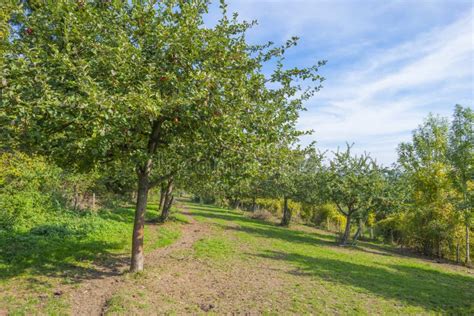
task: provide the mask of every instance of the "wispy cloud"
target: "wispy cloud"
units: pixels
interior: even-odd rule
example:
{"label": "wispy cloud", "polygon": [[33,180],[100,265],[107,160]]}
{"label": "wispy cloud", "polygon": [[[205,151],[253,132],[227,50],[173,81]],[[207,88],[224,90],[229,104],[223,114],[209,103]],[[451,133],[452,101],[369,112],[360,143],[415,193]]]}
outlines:
{"label": "wispy cloud", "polygon": [[443,29],[438,28],[422,34],[414,39],[375,53],[370,56],[369,60],[363,63],[359,70],[347,72],[345,76],[337,79],[322,92],[320,96],[313,99],[311,103],[318,103],[323,105],[303,114],[300,121],[300,127],[316,129],[316,139],[320,140],[322,146],[335,147],[346,141],[353,142],[363,145],[384,163],[390,163],[396,159],[395,150],[398,143],[408,138],[411,130],[415,128],[430,111],[448,116],[455,103],[465,103],[472,105],[473,78],[474,74],[472,67],[474,55],[472,24],[473,14],[470,12],[462,18]]}
{"label": "wispy cloud", "polygon": [[239,12],[241,17],[248,20],[257,19],[259,23],[249,40],[260,42],[270,40],[282,41],[293,35],[301,35],[301,45],[290,53],[287,60],[292,65],[306,65],[320,59],[328,59],[328,65],[321,70],[327,79],[325,86],[307,105],[308,111],[302,113],[299,123],[299,128],[316,130],[314,135],[306,137],[303,141],[317,140],[321,148],[332,150],[349,142],[355,142],[357,152],[368,151],[380,161],[387,164],[395,161],[397,143],[410,139],[410,132],[418,126],[430,111],[448,116],[456,103],[472,106],[474,101],[474,6],[471,0],[423,0],[414,2],[401,0],[386,1],[372,0],[349,1],[337,0],[296,0],[292,1],[274,0],[232,0],[230,4],[230,10]]}

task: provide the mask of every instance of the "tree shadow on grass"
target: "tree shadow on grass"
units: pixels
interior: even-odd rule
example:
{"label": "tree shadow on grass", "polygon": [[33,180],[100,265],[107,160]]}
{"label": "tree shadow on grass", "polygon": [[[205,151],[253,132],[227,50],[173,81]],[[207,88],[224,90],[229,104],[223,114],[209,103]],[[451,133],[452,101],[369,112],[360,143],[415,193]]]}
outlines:
{"label": "tree shadow on grass", "polygon": [[224,229],[240,232],[244,232],[259,237],[268,238],[282,241],[290,243],[300,243],[310,245],[331,246],[335,246],[334,241],[329,241],[318,237],[317,234],[310,234],[288,229],[275,226],[268,225],[266,226],[254,227],[244,226],[234,227],[228,226]]}
{"label": "tree shadow on grass", "polygon": [[217,210],[211,211],[207,208],[193,207],[193,210],[197,211],[195,215],[201,216],[206,218],[222,220],[230,223],[237,224],[238,226],[222,224],[217,224],[225,229],[248,233],[256,236],[280,240],[288,242],[303,243],[311,245],[318,245],[335,246],[335,237],[322,234],[315,232],[310,233],[302,231],[294,230],[279,226],[273,223],[262,220],[249,218],[237,213],[229,213]]}
{"label": "tree shadow on grass", "polygon": [[[131,207],[120,207],[113,210],[101,210],[96,213],[96,215],[104,219],[119,222],[129,223],[133,223],[135,214],[135,210],[133,206]],[[157,210],[158,206],[156,204],[152,204],[148,203],[147,210],[145,214],[145,217],[147,221],[157,218],[161,214]]]}
{"label": "tree shadow on grass", "polygon": [[[7,279],[24,274],[32,276],[46,276],[62,278],[67,277],[72,283],[87,279],[103,278],[108,276],[121,274],[119,268],[125,264],[127,259],[112,252],[123,248],[123,244],[96,240],[84,240],[84,236],[78,236],[64,228],[61,235],[50,236],[38,235],[31,233],[18,233],[12,232],[0,234],[0,280]],[[94,261],[94,265],[81,265],[77,263],[85,261],[90,262]]]}
{"label": "tree shadow on grass", "polygon": [[[122,274],[123,267],[128,264],[128,256],[117,254],[124,250],[126,242],[114,235],[115,241],[109,241],[100,233],[101,223],[94,226],[94,217],[104,220],[109,224],[125,227],[123,223],[132,225],[134,220],[134,209],[129,207],[123,207],[112,210],[100,210],[96,212],[72,211],[70,215],[72,219],[80,220],[78,226],[74,226],[75,220],[66,224],[61,222],[36,226],[27,232],[10,232],[0,231],[0,281],[22,275],[34,277],[43,276],[66,278],[68,282],[79,282],[85,279],[91,279],[104,278],[109,276]],[[150,208],[147,212],[147,220],[157,216],[156,205],[150,204]],[[91,222],[87,219],[91,216]],[[87,217],[82,221],[81,217]]]}
{"label": "tree shadow on grass", "polygon": [[230,211],[214,210],[210,210],[206,208],[196,207],[191,208],[191,215],[199,216],[212,219],[218,219],[233,222],[231,221],[240,222],[254,224],[268,225],[275,226],[275,224],[263,220],[255,219],[248,218],[239,213]]}
{"label": "tree shadow on grass", "polygon": [[[192,209],[196,211],[194,214],[202,217],[227,221],[239,224],[240,228],[230,225],[220,225],[224,228],[234,230],[238,230],[264,237],[280,239],[290,242],[310,243],[324,245],[337,246],[337,236],[330,234],[322,234],[315,231],[310,232],[294,230],[278,226],[276,223],[269,222],[264,220],[247,218],[237,211],[229,210],[223,210],[219,207],[204,205],[193,203],[187,203],[193,205]],[[406,257],[415,258],[430,262],[434,259],[412,251],[404,250],[385,244],[378,244],[373,242],[363,241],[358,241],[356,245],[347,247],[371,254],[379,255],[389,257]],[[453,261],[443,260],[448,264],[456,264]]]}
{"label": "tree shadow on grass", "polygon": [[410,305],[419,306],[431,311],[444,313],[465,315],[474,313],[474,278],[457,274],[450,274],[439,271],[412,266],[397,264],[370,266],[339,260],[309,256],[296,253],[289,253],[273,251],[266,251],[258,256],[269,259],[285,261],[297,266],[300,270],[289,272],[298,275],[312,275],[327,281],[361,288],[388,299],[396,299]]}
{"label": "tree shadow on grass", "polygon": [[427,262],[435,262],[452,266],[462,267],[456,261],[447,259],[445,258],[441,259],[433,256],[428,256],[416,251],[417,250],[406,248],[402,249],[394,245],[375,243],[376,242],[359,241],[353,248],[358,250],[364,252],[377,255],[393,257],[406,258],[415,258]]}
{"label": "tree shadow on grass", "polygon": [[199,209],[207,211],[212,210],[214,210],[219,212],[223,212],[224,209],[225,211],[225,212],[234,213],[238,213],[238,211],[234,210],[229,210],[221,208],[223,207],[219,207],[214,205],[207,204],[203,204],[192,202],[182,199],[178,200],[187,204],[187,205],[193,209]]}

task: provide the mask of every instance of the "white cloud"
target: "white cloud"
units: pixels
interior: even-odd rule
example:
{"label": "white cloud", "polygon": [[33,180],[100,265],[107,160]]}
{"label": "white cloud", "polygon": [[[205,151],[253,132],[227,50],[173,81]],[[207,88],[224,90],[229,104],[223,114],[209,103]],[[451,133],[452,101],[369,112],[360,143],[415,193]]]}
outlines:
{"label": "white cloud", "polygon": [[[473,91],[473,80],[474,72],[472,68],[474,57],[472,22],[473,14],[468,12],[463,18],[443,29],[436,29],[422,35],[413,40],[376,53],[358,70],[342,74],[339,79],[331,82],[321,94],[313,99],[312,103],[324,104],[323,106],[302,114],[299,127],[316,130],[315,138],[323,145],[342,144],[347,141],[366,145],[366,149],[387,164],[396,160],[396,145],[402,140],[408,138],[409,132],[417,126],[427,114],[427,107],[444,115],[449,114],[455,104],[469,99],[465,91]],[[382,147],[377,141],[381,139],[385,139]],[[474,101],[471,94],[470,102]]]}
{"label": "white cloud", "polygon": [[250,20],[257,19],[260,24],[250,33],[250,41],[263,42],[270,40],[280,42],[294,35],[301,36],[301,45],[290,51],[286,61],[293,65],[307,65],[319,59],[328,59],[328,64],[320,70],[327,79],[322,90],[307,104],[308,111],[301,113],[299,128],[316,130],[314,136],[305,137],[303,141],[317,140],[321,148],[334,150],[348,142],[356,142],[356,152],[370,151],[380,162],[387,164],[396,161],[396,148],[398,143],[410,139],[410,132],[420,124],[429,112],[450,115],[456,103],[472,106],[474,101],[474,5],[471,0],[437,0],[409,2],[404,0],[381,1],[375,0],[345,1],[341,0],[229,0],[229,11],[237,11],[242,19]]}

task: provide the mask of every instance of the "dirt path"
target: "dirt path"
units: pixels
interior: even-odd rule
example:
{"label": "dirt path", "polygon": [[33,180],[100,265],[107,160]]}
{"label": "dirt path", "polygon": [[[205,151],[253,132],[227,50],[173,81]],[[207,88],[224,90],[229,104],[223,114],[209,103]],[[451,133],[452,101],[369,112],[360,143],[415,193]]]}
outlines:
{"label": "dirt path", "polygon": [[[124,287],[128,286],[129,278],[127,278],[128,264],[128,257],[124,257],[109,266],[98,271],[95,276],[81,283],[80,287],[74,290],[69,293],[72,310],[72,315],[101,315],[105,313],[108,307],[108,300],[116,293]],[[146,269],[163,266],[167,266],[170,260],[175,260],[172,254],[191,248],[194,242],[200,238],[209,231],[209,227],[202,223],[195,221],[186,211],[184,206],[180,203],[179,208],[185,211],[181,212],[188,218],[189,224],[183,225],[180,239],[174,243],[167,247],[158,249],[146,255],[145,260]]]}
{"label": "dirt path", "polygon": [[109,275],[83,282],[80,287],[69,294],[73,315],[101,315],[108,313],[159,315],[166,314],[199,314],[204,312],[242,314],[259,314],[269,311],[277,312],[285,310],[290,302],[286,291],[289,284],[295,284],[292,268],[285,264],[257,257],[247,252],[246,246],[235,239],[234,252],[229,260],[217,260],[196,256],[193,246],[197,241],[218,240],[224,233],[226,238],[234,239],[233,235],[209,222],[196,221],[186,209],[186,205],[180,204],[181,213],[189,219],[189,224],[183,225],[181,239],[168,247],[159,249],[146,255],[146,269],[141,275],[126,274],[128,260],[121,266],[116,269],[116,275],[112,275],[113,271],[108,271]]}

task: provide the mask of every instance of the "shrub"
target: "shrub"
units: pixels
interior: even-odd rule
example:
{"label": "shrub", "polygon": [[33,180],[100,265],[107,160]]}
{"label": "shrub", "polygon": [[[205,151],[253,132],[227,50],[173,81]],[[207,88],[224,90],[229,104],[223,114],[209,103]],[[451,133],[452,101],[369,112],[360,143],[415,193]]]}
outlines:
{"label": "shrub", "polygon": [[0,229],[9,230],[15,229],[20,230],[27,229],[45,221],[49,212],[59,207],[64,200],[60,190],[61,176],[61,169],[47,162],[44,158],[37,156],[30,156],[20,153],[1,153],[0,158]]}
{"label": "shrub", "polygon": [[330,230],[335,230],[339,231],[345,228],[345,217],[338,212],[335,205],[330,203],[325,204],[317,205],[313,205],[303,204],[301,210],[301,216],[303,220],[316,226]]}
{"label": "shrub", "polygon": [[395,214],[379,221],[375,225],[375,231],[377,236],[382,236],[383,240],[391,243],[397,240],[401,240],[403,234],[402,227],[403,216],[400,214]]}
{"label": "shrub", "polygon": [[57,224],[47,224],[43,225],[37,226],[30,230],[30,233],[34,235],[52,237],[59,237],[63,238],[69,235],[73,235],[74,233],[67,227],[63,225]]}
{"label": "shrub", "polygon": [[274,215],[278,216],[282,214],[282,203],[280,200],[276,199],[256,199],[256,202],[258,209],[266,210],[267,211]]}

